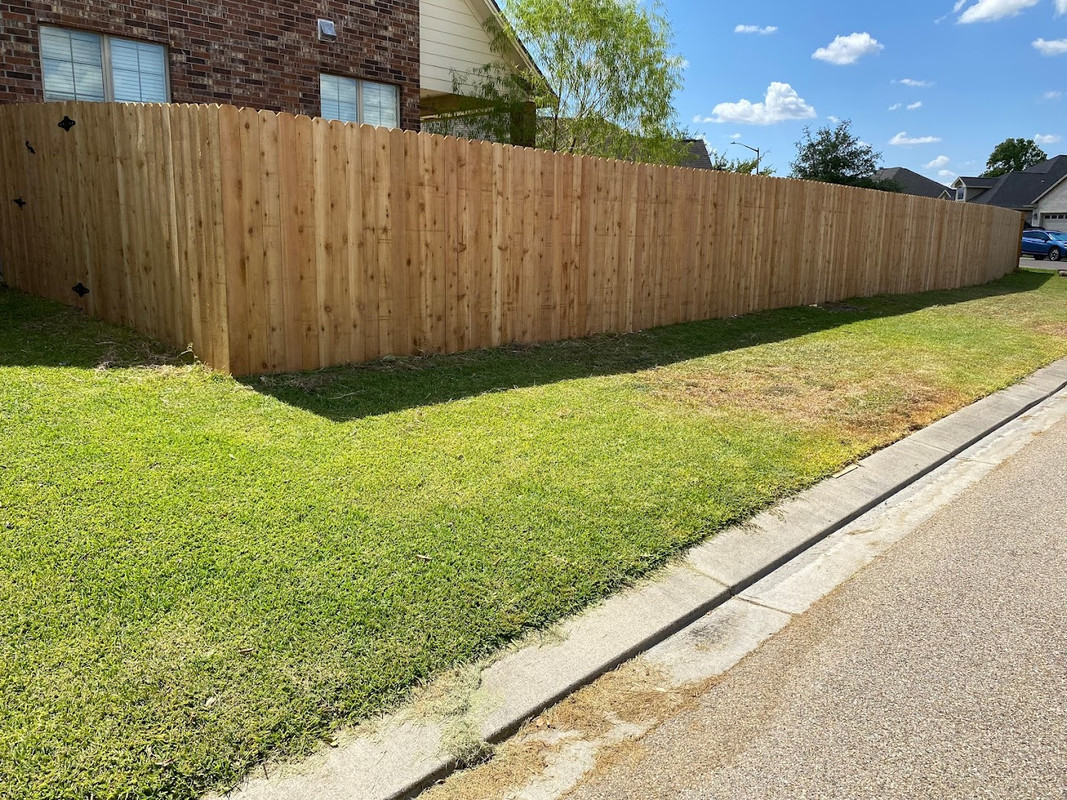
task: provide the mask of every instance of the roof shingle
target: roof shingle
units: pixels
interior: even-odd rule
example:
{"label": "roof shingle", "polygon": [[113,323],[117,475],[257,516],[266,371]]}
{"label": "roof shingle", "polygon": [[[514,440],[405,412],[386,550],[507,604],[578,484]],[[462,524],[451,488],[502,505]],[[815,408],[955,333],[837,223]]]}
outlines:
{"label": "roof shingle", "polygon": [[1019,172],[1011,172],[997,178],[991,188],[972,201],[979,204],[992,205],[1020,210],[1032,207],[1041,196],[1067,176],[1067,155],[1059,155]]}

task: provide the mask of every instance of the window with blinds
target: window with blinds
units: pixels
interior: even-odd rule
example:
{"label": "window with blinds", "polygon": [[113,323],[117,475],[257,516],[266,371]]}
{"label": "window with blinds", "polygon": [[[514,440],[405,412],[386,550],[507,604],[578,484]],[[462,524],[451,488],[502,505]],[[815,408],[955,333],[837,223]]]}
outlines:
{"label": "window with blinds", "polygon": [[168,102],[167,55],[164,46],[81,31],[41,26],[40,39],[45,101],[74,100],[132,102]]}
{"label": "window with blinds", "polygon": [[399,91],[397,86],[326,74],[320,74],[320,87],[321,115],[325,118],[395,128],[399,127]]}

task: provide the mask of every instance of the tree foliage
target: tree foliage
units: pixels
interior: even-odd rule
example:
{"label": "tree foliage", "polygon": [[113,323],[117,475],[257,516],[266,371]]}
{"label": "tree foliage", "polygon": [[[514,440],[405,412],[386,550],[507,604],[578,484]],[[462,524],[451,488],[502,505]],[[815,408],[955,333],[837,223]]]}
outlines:
{"label": "tree foliage", "polygon": [[538,106],[537,143],[539,147],[563,152],[676,164],[682,155],[682,133],[675,124],[674,96],[681,87],[682,59],[672,54],[673,36],[669,22],[657,4],[635,0],[508,0],[503,6],[505,25],[489,25],[496,52],[503,54],[524,46],[540,69],[506,69],[490,66],[454,77],[454,84],[486,109],[485,117],[494,117],[496,133],[503,132],[515,107],[531,100]]}
{"label": "tree foliage", "polygon": [[837,184],[894,191],[900,191],[895,183],[877,180],[873,177],[882,153],[875,152],[871,146],[861,141],[851,130],[851,120],[842,120],[833,127],[826,126],[820,129],[813,135],[809,126],[804,127],[802,139],[796,143],[797,155],[792,164],[792,177]]}
{"label": "tree foliage", "polygon": [[747,158],[729,159],[721,153],[714,152],[711,156],[712,168],[719,171],[735,172],[741,174],[757,174],[765,176],[773,176],[775,169],[771,167],[763,166],[756,173],[757,157]]}
{"label": "tree foliage", "polygon": [[1020,138],[1009,138],[996,146],[987,161],[986,170],[982,177],[996,177],[1010,172],[1023,170],[1047,159],[1047,155],[1033,140]]}

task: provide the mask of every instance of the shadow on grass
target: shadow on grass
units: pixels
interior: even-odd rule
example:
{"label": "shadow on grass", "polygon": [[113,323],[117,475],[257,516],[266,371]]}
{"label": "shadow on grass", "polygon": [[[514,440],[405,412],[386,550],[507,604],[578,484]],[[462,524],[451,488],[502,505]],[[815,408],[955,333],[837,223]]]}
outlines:
{"label": "shadow on grass", "polygon": [[0,367],[42,367],[86,369],[113,369],[137,367],[151,367],[192,363],[192,357],[129,328],[105,322],[87,315],[80,309],[4,287],[0,284]]}
{"label": "shadow on grass", "polygon": [[[855,299],[839,303],[755,313],[741,317],[679,324],[629,334],[596,336],[585,339],[533,345],[513,345],[449,355],[385,359],[362,365],[335,367],[308,372],[240,378],[250,388],[334,421],[348,421],[482,394],[576,379],[634,372],[737,349],[781,341],[859,321],[901,315],[930,307],[1036,290],[1053,275],[1018,271],[990,284],[955,290]],[[119,368],[188,362],[188,357],[134,331],[87,317],[78,310],[8,289],[0,289],[0,366],[41,366],[87,368]]]}
{"label": "shadow on grass", "polygon": [[368,364],[330,368],[309,372],[241,378],[246,385],[286,403],[339,422],[470,397],[489,392],[543,385],[568,380],[633,372],[733,350],[781,341],[859,321],[900,315],[931,307],[1036,290],[1050,278],[1046,275],[1021,272],[982,286],[917,294],[856,299],[845,302],[756,313],[741,317],[679,324],[623,335],[599,335],[585,339],[532,345],[514,345],[450,355],[380,360]]}

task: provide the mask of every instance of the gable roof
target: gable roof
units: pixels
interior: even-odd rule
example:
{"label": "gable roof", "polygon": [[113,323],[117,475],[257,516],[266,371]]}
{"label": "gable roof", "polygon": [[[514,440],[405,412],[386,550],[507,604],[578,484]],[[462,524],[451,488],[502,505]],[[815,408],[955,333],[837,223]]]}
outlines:
{"label": "gable roof", "polygon": [[[532,56],[524,43],[517,39],[509,43],[516,57],[525,67],[543,75],[539,66]],[[501,8],[496,0],[471,0],[482,7],[488,12],[487,16],[492,18],[502,29],[506,24],[506,19]]]}
{"label": "gable roof", "polygon": [[1067,176],[1067,155],[1059,155],[1021,171],[1008,173],[997,178],[991,188],[972,201],[979,204],[992,205],[1020,210],[1032,207],[1037,200]]}
{"label": "gable roof", "polygon": [[935,198],[940,198],[950,193],[946,186],[906,168],[900,167],[884,168],[875,172],[873,178],[880,181],[887,180],[898,184],[906,194]]}
{"label": "gable roof", "polygon": [[700,139],[685,139],[681,141],[684,145],[684,152],[679,165],[686,168],[705,169],[707,170],[714,169],[704,140]]}
{"label": "gable roof", "polygon": [[989,178],[977,176],[971,177],[960,176],[956,178],[952,185],[954,186],[958,185],[973,189],[987,189],[992,187],[998,178]]}
{"label": "gable roof", "polygon": [[423,100],[440,96],[472,94],[469,90],[481,82],[476,73],[489,63],[510,71],[539,71],[525,44],[512,36],[501,37],[498,41],[494,31],[505,29],[506,22],[495,0],[419,0],[420,93]]}

